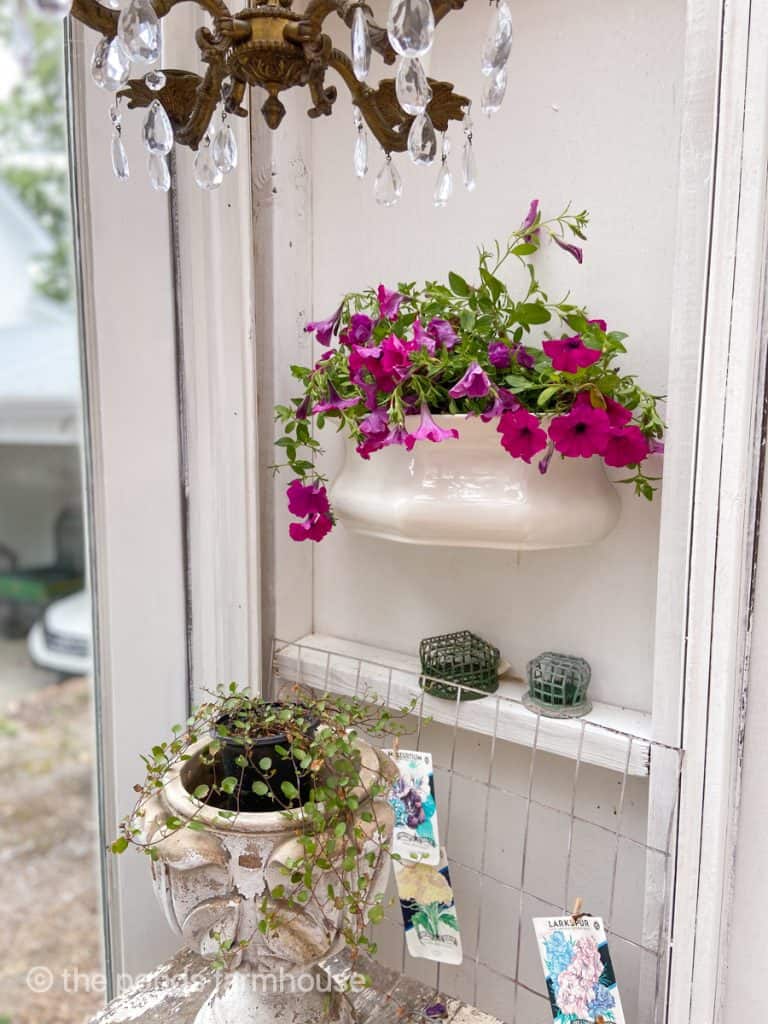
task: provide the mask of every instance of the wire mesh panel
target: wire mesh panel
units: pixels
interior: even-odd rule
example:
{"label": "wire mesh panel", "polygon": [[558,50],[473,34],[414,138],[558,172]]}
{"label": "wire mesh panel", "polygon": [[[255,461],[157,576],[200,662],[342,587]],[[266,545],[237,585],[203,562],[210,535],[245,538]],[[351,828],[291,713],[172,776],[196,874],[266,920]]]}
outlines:
{"label": "wire mesh panel", "polygon": [[366,698],[369,694],[398,709],[416,700],[404,746],[432,752],[441,841],[447,850],[465,958],[458,968],[411,958],[406,951],[402,920],[392,882],[386,919],[375,932],[381,962],[512,1024],[544,1024],[552,1019],[531,919],[569,914],[579,896],[586,912],[603,917],[627,1021],[650,1024],[662,1021],[669,945],[667,911],[677,800],[663,822],[648,803],[650,764],[661,767],[670,792],[678,792],[682,752],[642,736],[584,719],[550,720],[524,707],[519,697],[504,690],[465,704],[460,683],[451,702],[427,695],[420,684],[426,682],[401,662],[370,661],[308,644],[274,641],[273,676],[277,694],[286,683]]}

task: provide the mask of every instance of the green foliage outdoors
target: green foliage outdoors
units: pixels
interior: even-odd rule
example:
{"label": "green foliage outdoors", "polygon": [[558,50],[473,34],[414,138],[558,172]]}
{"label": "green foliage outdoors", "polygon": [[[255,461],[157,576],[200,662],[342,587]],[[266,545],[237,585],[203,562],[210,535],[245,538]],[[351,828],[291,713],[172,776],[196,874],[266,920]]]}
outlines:
{"label": "green foliage outdoors", "polygon": [[72,252],[68,175],[67,170],[66,101],[64,85],[64,42],[62,22],[30,18],[28,24],[32,45],[22,46],[20,36],[25,30],[18,20],[23,16],[14,0],[0,0],[0,47],[20,54],[24,68],[22,76],[7,96],[0,98],[0,178],[32,213],[53,241],[51,251],[40,254],[31,270],[38,291],[52,300],[63,303],[70,301],[73,295]]}

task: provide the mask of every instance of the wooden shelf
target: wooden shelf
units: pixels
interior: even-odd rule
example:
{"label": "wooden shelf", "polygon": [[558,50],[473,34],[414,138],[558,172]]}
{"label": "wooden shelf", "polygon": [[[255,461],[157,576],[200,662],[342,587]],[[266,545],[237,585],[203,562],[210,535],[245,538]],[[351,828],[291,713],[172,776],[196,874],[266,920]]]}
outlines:
{"label": "wooden shelf", "polygon": [[[535,743],[543,751],[613,770],[646,777],[650,769],[651,743],[651,718],[649,714],[596,702],[592,712],[583,719],[539,718],[520,702],[526,688],[523,683],[502,676],[496,699],[457,703],[424,695],[424,714],[436,722],[487,735],[497,734],[499,739],[530,747]],[[277,677],[317,688],[328,687],[332,692],[349,695],[371,690],[395,706],[404,706],[419,693],[419,659],[408,655],[319,634],[310,634],[295,642],[276,641],[274,669]]]}

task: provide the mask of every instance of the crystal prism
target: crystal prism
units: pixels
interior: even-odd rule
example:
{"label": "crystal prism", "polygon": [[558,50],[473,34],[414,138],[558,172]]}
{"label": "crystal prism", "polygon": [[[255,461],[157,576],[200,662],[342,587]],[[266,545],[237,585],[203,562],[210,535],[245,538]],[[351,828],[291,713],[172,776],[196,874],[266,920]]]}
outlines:
{"label": "crystal prism", "polygon": [[147,164],[150,183],[153,189],[160,191],[167,192],[170,188],[171,181],[167,158],[165,155],[158,153],[150,153]]}
{"label": "crystal prism", "polygon": [[438,178],[434,196],[434,205],[437,207],[445,207],[453,194],[453,175],[447,163],[443,162]]}
{"label": "crystal prism", "polygon": [[111,156],[113,171],[116,178],[120,181],[126,182],[129,178],[129,165],[126,150],[120,134],[117,132],[112,136],[111,147]]}
{"label": "crystal prism", "polygon": [[30,0],[31,8],[37,13],[47,18],[56,19],[62,18],[69,14],[72,4],[72,0]]}
{"label": "crystal prism", "polygon": [[434,38],[435,22],[432,6],[429,0],[392,0],[387,27],[389,40],[394,50],[401,55],[412,57],[422,55],[429,51]]}
{"label": "crystal prism", "polygon": [[415,164],[424,165],[430,164],[434,161],[437,151],[437,138],[433,124],[428,114],[419,114],[414,120],[408,137],[408,151],[411,159]]}
{"label": "crystal prism", "polygon": [[513,32],[511,12],[507,0],[499,0],[493,11],[491,21],[482,56],[482,70],[485,75],[492,75],[505,66],[509,57],[513,41]]}
{"label": "crystal prism", "polygon": [[122,6],[121,0],[106,0],[106,5],[111,9],[116,10],[120,10]]}
{"label": "crystal prism", "polygon": [[362,7],[357,7],[354,13],[351,32],[351,51],[354,74],[358,81],[363,82],[369,75],[372,49],[367,19]]}
{"label": "crystal prism", "polygon": [[238,159],[238,149],[234,131],[228,121],[223,121],[214,136],[211,147],[213,161],[218,169],[224,174],[228,174],[236,168]]}
{"label": "crystal prism", "polygon": [[471,141],[468,137],[465,141],[462,156],[462,169],[464,186],[470,192],[474,191],[477,185],[477,170],[476,159],[473,146]]}
{"label": "crystal prism", "polygon": [[156,98],[151,104],[143,125],[143,136],[146,149],[151,153],[166,155],[170,152],[173,146],[174,137],[172,125],[164,108]]}
{"label": "crystal prism", "polygon": [[196,184],[203,190],[213,190],[220,186],[223,180],[223,172],[214,161],[210,145],[202,144],[198,150],[194,160],[194,176]]}
{"label": "crystal prism", "polygon": [[502,67],[499,71],[485,80],[481,100],[481,108],[484,113],[490,116],[498,111],[502,104],[507,88],[507,72],[506,67]]}
{"label": "crystal prism", "polygon": [[159,92],[165,87],[167,79],[165,73],[159,70],[153,70],[146,73],[144,77],[144,82],[148,89],[153,92]]}
{"label": "crystal prism", "polygon": [[118,34],[133,60],[142,63],[153,63],[160,57],[160,25],[158,17],[150,0],[130,0],[129,4],[121,11],[118,22]]}
{"label": "crystal prism", "polygon": [[406,113],[415,115],[425,112],[432,97],[432,90],[430,86],[420,58],[403,58],[399,66],[396,79],[396,91],[398,102]]}
{"label": "crystal prism", "polygon": [[91,75],[94,82],[101,88],[114,92],[127,82],[130,74],[131,64],[131,59],[129,54],[119,37],[115,36],[110,40],[102,38],[95,48],[91,62]]}
{"label": "crystal prism", "polygon": [[402,181],[399,173],[389,157],[388,158],[376,178],[374,188],[375,199],[378,204],[387,207],[395,206],[402,194]]}
{"label": "crystal prism", "polygon": [[359,129],[355,141],[353,162],[355,173],[358,178],[364,178],[368,170],[368,139],[366,129]]}

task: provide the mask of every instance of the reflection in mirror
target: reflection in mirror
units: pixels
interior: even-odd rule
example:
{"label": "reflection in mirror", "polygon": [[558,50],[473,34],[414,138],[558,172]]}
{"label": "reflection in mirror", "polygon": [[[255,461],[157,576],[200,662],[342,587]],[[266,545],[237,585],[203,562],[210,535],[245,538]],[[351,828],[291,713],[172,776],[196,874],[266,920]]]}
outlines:
{"label": "reflection in mirror", "polygon": [[79,357],[68,182],[63,23],[39,18],[14,0],[0,0],[0,771],[4,779],[0,801],[0,902],[7,947],[0,969],[0,1024],[74,1024],[85,1019],[104,1002],[98,872],[94,753],[92,645],[81,478]]}

